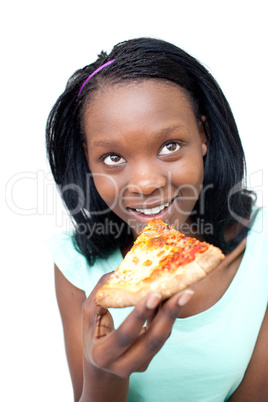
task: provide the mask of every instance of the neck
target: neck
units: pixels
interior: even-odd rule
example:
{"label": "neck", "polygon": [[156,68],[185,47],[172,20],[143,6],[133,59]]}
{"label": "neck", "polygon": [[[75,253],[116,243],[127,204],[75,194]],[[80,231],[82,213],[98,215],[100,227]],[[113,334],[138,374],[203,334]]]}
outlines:
{"label": "neck", "polygon": [[200,241],[204,241],[205,240],[203,235],[202,232],[206,229],[201,227],[200,226],[198,223],[193,222],[193,221],[190,216],[186,221],[187,222],[183,223],[179,230],[184,234],[189,237],[193,237]]}

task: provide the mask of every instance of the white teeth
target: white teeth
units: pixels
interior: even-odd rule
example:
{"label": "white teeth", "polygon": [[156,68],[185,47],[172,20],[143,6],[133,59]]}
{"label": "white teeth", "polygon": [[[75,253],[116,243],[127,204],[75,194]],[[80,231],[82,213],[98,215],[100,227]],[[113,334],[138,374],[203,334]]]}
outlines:
{"label": "white teeth", "polygon": [[158,207],[156,207],[148,209],[136,209],[136,211],[142,213],[146,215],[152,215],[157,214],[164,209],[164,208],[169,206],[170,202],[167,203]]}

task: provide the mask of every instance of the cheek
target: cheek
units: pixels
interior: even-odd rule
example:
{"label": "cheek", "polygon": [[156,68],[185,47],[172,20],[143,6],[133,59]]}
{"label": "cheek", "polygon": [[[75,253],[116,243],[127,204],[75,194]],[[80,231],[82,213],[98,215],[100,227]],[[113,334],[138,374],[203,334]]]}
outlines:
{"label": "cheek", "polygon": [[173,184],[179,191],[179,196],[176,201],[175,210],[179,217],[180,225],[185,222],[189,215],[192,211],[200,195],[201,190],[203,182],[203,163],[201,166],[195,160],[196,164],[184,169],[183,168],[178,172],[174,174]]}
{"label": "cheek", "polygon": [[203,160],[192,159],[189,163],[178,166],[172,170],[171,175],[172,184],[185,190],[191,191],[196,192],[197,189],[198,193],[201,189],[203,181],[204,172],[203,165]]}
{"label": "cheek", "polygon": [[93,176],[94,183],[98,192],[101,197],[106,203],[109,206],[115,202],[119,197],[119,187],[116,181],[113,177],[106,175],[102,173],[95,173]]}

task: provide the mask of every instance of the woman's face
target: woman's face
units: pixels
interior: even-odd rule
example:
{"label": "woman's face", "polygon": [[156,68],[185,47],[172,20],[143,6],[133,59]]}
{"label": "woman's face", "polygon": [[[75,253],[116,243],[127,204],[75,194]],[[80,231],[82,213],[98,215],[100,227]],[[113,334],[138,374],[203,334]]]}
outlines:
{"label": "woman's face", "polygon": [[140,82],[134,82],[111,85],[101,89],[89,104],[85,112],[84,126],[86,138],[85,150],[89,166],[98,192],[109,208],[131,226],[135,237],[151,218],[158,218],[170,224],[179,229],[187,220],[199,196],[203,180],[203,157],[206,152],[206,141],[202,126],[197,120],[187,97],[176,85],[169,84],[159,80],[147,80]]}

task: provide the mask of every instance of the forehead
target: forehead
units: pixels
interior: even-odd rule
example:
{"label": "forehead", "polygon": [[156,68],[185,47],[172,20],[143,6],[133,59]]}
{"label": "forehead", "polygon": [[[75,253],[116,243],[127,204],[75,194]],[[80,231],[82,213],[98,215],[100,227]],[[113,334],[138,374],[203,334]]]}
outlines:
{"label": "forehead", "polygon": [[113,126],[127,125],[129,129],[134,125],[136,127],[149,124],[152,125],[164,124],[165,120],[179,119],[187,121],[195,117],[189,98],[181,88],[175,84],[160,80],[155,80],[151,79],[137,82],[125,82],[117,84],[110,84],[102,86],[88,103],[84,112],[84,128],[86,133],[90,130],[98,131],[109,130]]}

